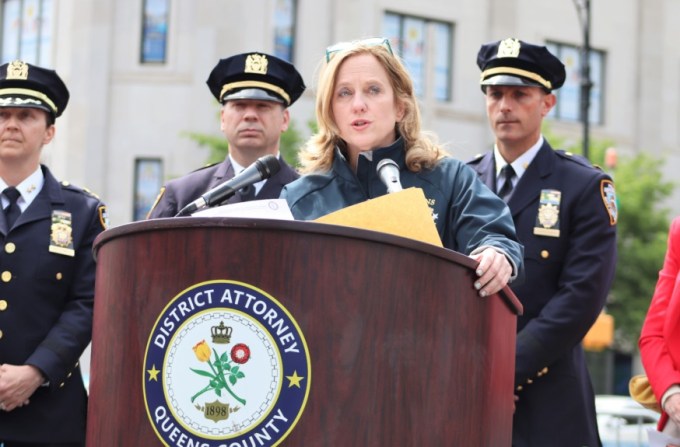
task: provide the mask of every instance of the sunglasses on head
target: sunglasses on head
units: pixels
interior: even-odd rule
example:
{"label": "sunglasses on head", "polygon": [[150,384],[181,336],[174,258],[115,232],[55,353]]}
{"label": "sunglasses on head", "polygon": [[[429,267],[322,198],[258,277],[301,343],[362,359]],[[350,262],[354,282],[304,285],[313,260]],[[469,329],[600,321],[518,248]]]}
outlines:
{"label": "sunglasses on head", "polygon": [[331,46],[326,49],[326,61],[329,62],[337,53],[349,50],[358,46],[384,46],[392,56],[394,54],[390,42],[388,38],[380,37],[373,37],[375,38],[370,38],[348,42],[341,42]]}

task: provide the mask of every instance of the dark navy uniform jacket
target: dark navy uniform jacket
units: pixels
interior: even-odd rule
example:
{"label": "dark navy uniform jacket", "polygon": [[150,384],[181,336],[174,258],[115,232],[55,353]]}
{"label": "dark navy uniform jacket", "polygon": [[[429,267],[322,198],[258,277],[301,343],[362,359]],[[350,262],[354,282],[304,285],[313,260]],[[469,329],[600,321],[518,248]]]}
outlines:
{"label": "dark navy uniform jacket", "polygon": [[[525,311],[518,319],[515,383],[518,397],[513,423],[513,446],[592,447],[601,445],[597,431],[593,392],[584,357],[581,341],[603,308],[615,273],[616,253],[616,201],[610,177],[582,158],[553,150],[546,141],[517,184],[508,204],[512,214],[519,239],[524,246],[525,282],[511,287],[523,305]],[[486,185],[495,190],[495,169],[493,153],[489,152],[469,163]],[[541,199],[541,191],[559,191],[558,216],[545,198]]]}
{"label": "dark navy uniform jacket", "polygon": [[[147,218],[173,217],[184,207],[198,198],[209,190],[234,177],[235,173],[229,157],[226,157],[224,162],[197,170],[179,178],[168,181],[161,191]],[[279,158],[281,167],[278,173],[268,179],[255,197],[256,200],[278,198],[283,186],[299,177],[297,173],[283,159]],[[226,200],[225,204],[242,202],[241,197],[238,193]]]}
{"label": "dark navy uniform jacket", "polygon": [[[0,236],[2,240],[0,255],[0,363],[19,365],[30,364],[41,370],[49,382],[48,386],[39,387],[31,397],[28,405],[0,414],[0,440],[6,441],[70,443],[84,442],[87,405],[87,398],[78,362],[79,358],[91,339],[95,273],[95,262],[92,251],[94,238],[103,231],[106,224],[105,207],[96,197],[76,187],[59,183],[43,165],[44,185],[35,199],[19,217],[12,228],[8,229],[4,213],[0,212]],[[52,228],[54,211],[70,213],[70,231],[61,232],[59,238]],[[50,246],[55,244],[55,238],[63,245],[73,245],[73,255],[50,252]],[[68,244],[68,236],[69,232],[73,243]]]}

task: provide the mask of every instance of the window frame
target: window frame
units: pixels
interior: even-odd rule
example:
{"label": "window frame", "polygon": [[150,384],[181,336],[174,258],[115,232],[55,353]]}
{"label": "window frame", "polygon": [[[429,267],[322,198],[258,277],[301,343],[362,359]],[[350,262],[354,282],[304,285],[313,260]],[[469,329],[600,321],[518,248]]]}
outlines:
{"label": "window frame", "polygon": [[[298,0],[276,0],[276,4],[273,10],[273,15],[272,19],[273,27],[273,55],[294,64],[295,60],[295,47],[298,21],[297,17],[298,11]],[[289,9],[289,15],[285,18],[278,13]],[[278,8],[282,3],[286,3],[287,8]],[[283,18],[283,23],[279,23],[280,18]],[[288,38],[288,42],[283,41]],[[285,52],[280,50],[285,48]]]}
{"label": "window frame", "polygon": [[[142,0],[141,5],[141,28],[139,54],[139,63],[143,65],[165,65],[168,61],[168,46],[171,6],[171,0]],[[162,13],[155,15],[157,19],[161,17],[157,23],[153,24],[146,17],[152,17],[151,13],[153,8],[162,4]],[[152,48],[148,47],[157,44]]]}
{"label": "window frame", "polygon": [[[400,55],[412,76],[416,95],[421,98],[429,98],[442,103],[453,101],[453,80],[454,60],[453,56],[455,24],[451,22],[386,10],[383,15],[382,24],[384,34],[392,43],[396,53]],[[420,41],[415,41],[410,55],[404,54],[405,44],[404,36],[409,34],[407,28],[410,21],[413,25],[420,21],[422,25],[419,37]],[[436,51],[439,41],[436,27],[444,27],[448,32],[448,38],[445,42],[446,50],[446,58],[442,59],[437,56]],[[440,62],[444,62],[445,74],[438,76]],[[411,61],[415,58],[411,55],[420,53],[420,59],[415,66]],[[444,95],[440,95],[441,85],[443,86]]]}
{"label": "window frame", "polygon": [[[19,59],[37,65],[48,67],[52,66],[52,57],[54,14],[54,6],[55,0],[2,0],[0,12],[0,22],[2,30],[0,34],[0,55],[1,63],[5,63]],[[39,23],[36,34],[32,36],[26,34],[26,29],[33,28],[29,25],[24,28],[27,10],[32,6],[37,6],[35,22]],[[16,45],[11,52],[7,51],[8,39],[12,32],[12,22],[19,23],[15,35],[11,42]],[[7,7],[8,3],[16,6],[15,16],[13,20],[8,15]]]}
{"label": "window frame", "polygon": [[133,221],[144,220],[155,203],[156,199],[163,184],[163,162],[162,158],[156,157],[136,157],[134,160],[134,178],[133,189],[132,212]]}
{"label": "window frame", "polygon": [[[556,41],[547,40],[546,47],[564,63],[567,75],[564,85],[559,89],[553,91],[557,98],[557,103],[548,116],[553,119],[568,122],[578,123],[582,121],[581,100],[582,91],[581,80],[581,70],[582,46]],[[595,125],[605,125],[605,86],[607,57],[605,51],[597,49],[590,48],[589,54],[590,64],[590,79],[591,85],[590,94],[589,123]],[[575,113],[569,111],[564,109],[575,109]],[[573,62],[569,59],[573,58]]]}

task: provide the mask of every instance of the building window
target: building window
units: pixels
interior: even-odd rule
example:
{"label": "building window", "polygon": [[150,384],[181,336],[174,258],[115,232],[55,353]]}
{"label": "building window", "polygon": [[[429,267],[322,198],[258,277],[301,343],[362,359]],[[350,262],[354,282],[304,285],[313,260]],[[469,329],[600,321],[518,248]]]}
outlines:
{"label": "building window", "polygon": [[[545,46],[562,61],[566,70],[566,79],[564,85],[554,92],[557,97],[557,103],[549,115],[556,119],[576,122],[581,120],[581,50],[578,46],[549,42]],[[590,75],[592,84],[590,95],[589,122],[595,124],[602,124],[604,120],[603,107],[604,95],[603,88],[604,84],[605,56],[604,52],[590,49]]]}
{"label": "building window", "polygon": [[162,160],[155,158],[137,158],[135,161],[134,181],[133,220],[143,220],[151,210],[162,186],[163,178],[163,169]]}
{"label": "building window", "polygon": [[293,53],[295,37],[295,29],[297,4],[295,0],[276,0],[274,8],[274,55],[293,64]]}
{"label": "building window", "polygon": [[143,18],[142,33],[141,52],[140,59],[142,63],[165,63],[167,56],[167,46],[169,11],[169,0],[144,0],[143,5]]}
{"label": "building window", "polygon": [[18,59],[34,64],[47,67],[52,67],[53,17],[53,0],[4,0],[2,4],[2,64]]}
{"label": "building window", "polygon": [[[451,97],[453,25],[448,23],[388,12],[383,16],[383,30],[385,37],[389,38],[395,49],[399,53],[413,78],[415,91],[419,97],[432,97],[439,101],[450,101]],[[426,91],[426,86],[431,86],[430,91]]]}

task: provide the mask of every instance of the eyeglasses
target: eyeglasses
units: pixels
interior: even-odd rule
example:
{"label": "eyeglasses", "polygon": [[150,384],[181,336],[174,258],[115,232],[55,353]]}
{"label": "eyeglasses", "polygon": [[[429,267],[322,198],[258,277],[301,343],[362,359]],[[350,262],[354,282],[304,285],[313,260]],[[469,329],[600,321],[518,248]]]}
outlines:
{"label": "eyeglasses", "polygon": [[358,46],[384,46],[392,56],[394,54],[390,42],[388,38],[380,37],[373,37],[375,38],[370,38],[348,42],[341,42],[331,46],[326,49],[326,61],[329,62],[338,52],[342,52]]}

